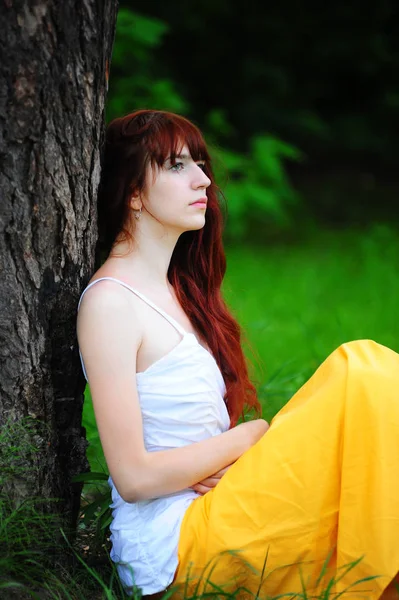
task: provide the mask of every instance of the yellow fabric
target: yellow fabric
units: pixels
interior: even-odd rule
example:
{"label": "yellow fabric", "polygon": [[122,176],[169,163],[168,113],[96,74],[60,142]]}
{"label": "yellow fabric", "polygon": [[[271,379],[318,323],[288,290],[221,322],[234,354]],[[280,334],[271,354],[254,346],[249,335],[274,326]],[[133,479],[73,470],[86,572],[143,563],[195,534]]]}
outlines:
{"label": "yellow fabric", "polygon": [[[326,588],[331,576],[338,580],[332,591],[339,593],[364,577],[380,576],[350,588],[343,598],[377,598],[399,570],[399,354],[368,339],[344,344],[329,356],[310,379],[275,417],[263,438],[236,462],[212,491],[194,501],[187,511],[182,525],[179,548],[179,564],[174,584],[185,584],[189,573],[188,592],[193,593],[202,573],[202,589],[206,579],[226,590],[242,587],[255,594],[261,584],[260,597],[302,592],[302,584],[312,595]],[[345,574],[344,566],[364,556],[362,560]],[[317,582],[327,558],[328,567],[322,582]],[[237,597],[246,597],[244,590]]]}

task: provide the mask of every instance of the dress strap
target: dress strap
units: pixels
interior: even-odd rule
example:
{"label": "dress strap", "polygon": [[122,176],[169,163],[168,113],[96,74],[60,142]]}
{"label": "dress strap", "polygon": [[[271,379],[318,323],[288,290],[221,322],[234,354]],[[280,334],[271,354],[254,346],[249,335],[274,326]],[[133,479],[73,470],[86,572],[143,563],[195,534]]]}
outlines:
{"label": "dress strap", "polygon": [[162,316],[184,337],[187,333],[183,327],[174,319],[157,306],[150,300],[140,292],[130,286],[124,282],[118,279],[111,277],[102,277],[95,280],[87,286],[81,295],[78,306],[78,310],[79,310],[81,302],[86,291],[94,285],[99,282],[105,280],[113,281],[121,285],[132,292]]}

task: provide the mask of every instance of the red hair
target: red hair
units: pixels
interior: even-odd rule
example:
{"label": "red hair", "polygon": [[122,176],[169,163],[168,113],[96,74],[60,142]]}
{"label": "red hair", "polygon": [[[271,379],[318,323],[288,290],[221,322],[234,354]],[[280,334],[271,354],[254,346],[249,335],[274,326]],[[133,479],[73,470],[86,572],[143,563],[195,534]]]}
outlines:
{"label": "red hair", "polygon": [[226,260],[222,242],[222,217],[209,154],[204,140],[198,128],[186,118],[165,111],[141,110],[112,121],[107,128],[98,201],[99,240],[103,250],[109,252],[115,242],[129,237],[128,225],[130,210],[128,200],[133,190],[140,192],[144,190],[148,165],[161,167],[169,156],[173,163],[185,143],[194,161],[205,161],[204,171],[211,181],[207,191],[208,200],[205,226],[200,230],[184,232],[179,238],[171,258],[168,274],[168,278],[183,309],[196,329],[206,342],[221,370],[226,386],[225,400],[233,427],[246,407],[261,412],[255,388],[249,379],[247,367],[242,348],[240,327],[229,311],[221,295],[221,286],[226,268]]}

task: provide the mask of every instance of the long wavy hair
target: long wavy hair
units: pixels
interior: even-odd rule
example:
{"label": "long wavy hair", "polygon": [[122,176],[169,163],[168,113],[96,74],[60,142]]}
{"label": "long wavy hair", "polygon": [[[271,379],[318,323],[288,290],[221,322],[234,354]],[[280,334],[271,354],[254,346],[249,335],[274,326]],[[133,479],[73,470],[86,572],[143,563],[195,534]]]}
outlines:
{"label": "long wavy hair", "polygon": [[103,150],[101,178],[98,199],[98,220],[100,248],[108,254],[114,243],[132,237],[127,225],[131,223],[129,201],[132,192],[144,192],[148,165],[162,167],[168,157],[174,162],[185,143],[194,161],[205,161],[204,171],[211,181],[207,191],[206,223],[202,229],[184,232],[179,238],[171,258],[168,274],[168,278],[183,309],[196,329],[207,343],[223,375],[226,387],[225,401],[233,427],[246,408],[261,412],[254,385],[249,380],[247,366],[241,345],[241,334],[239,325],[230,313],[221,295],[221,286],[226,268],[226,260],[222,242],[223,220],[218,198],[218,190],[214,180],[209,153],[202,135],[198,128],[186,118],[166,111],[140,110],[123,117],[115,119],[108,125]]}

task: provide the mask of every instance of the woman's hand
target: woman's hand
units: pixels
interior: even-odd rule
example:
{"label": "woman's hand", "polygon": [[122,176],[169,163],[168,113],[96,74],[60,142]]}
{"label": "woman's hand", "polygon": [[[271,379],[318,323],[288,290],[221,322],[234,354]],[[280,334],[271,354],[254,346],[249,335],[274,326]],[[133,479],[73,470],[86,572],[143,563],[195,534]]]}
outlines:
{"label": "woman's hand", "polygon": [[205,494],[215,487],[223,476],[230,468],[233,465],[229,465],[216,473],[205,479],[191,486],[191,490],[192,489],[201,495]]}

